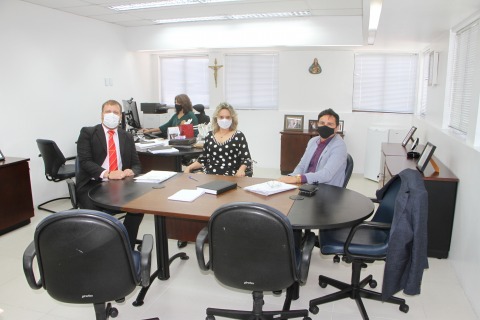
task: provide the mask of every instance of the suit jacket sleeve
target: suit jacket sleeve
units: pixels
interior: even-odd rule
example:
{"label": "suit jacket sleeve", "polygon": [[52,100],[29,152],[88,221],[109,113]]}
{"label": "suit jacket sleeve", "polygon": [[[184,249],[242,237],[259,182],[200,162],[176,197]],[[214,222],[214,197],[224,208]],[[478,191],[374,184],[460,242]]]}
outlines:
{"label": "suit jacket sleeve", "polygon": [[311,184],[316,183],[324,183],[337,186],[342,186],[345,178],[345,174],[347,155],[347,151],[345,143],[339,135],[336,135],[329,143],[321,155],[317,164],[315,172],[307,173],[309,164],[316,150],[319,137],[314,137],[308,142],[306,150],[299,163],[292,173],[290,175],[304,174],[307,179],[307,182]]}
{"label": "suit jacket sleeve", "polygon": [[137,175],[141,173],[141,166],[138,155],[136,151],[134,140],[131,134],[121,129],[118,129],[121,156],[122,158],[122,170],[130,169]]}

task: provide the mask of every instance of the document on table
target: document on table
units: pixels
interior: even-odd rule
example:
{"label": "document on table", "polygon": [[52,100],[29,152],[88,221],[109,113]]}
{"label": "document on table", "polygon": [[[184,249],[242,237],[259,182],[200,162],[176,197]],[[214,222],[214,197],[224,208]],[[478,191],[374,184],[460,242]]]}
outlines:
{"label": "document on table", "polygon": [[290,190],[297,188],[297,186],[295,185],[288,184],[278,181],[277,181],[271,180],[273,181],[268,181],[263,183],[257,184],[250,186],[244,187],[244,190],[267,196],[278,193]]}
{"label": "document on table", "polygon": [[174,194],[167,199],[171,200],[180,201],[191,202],[198,198],[199,197],[204,194],[204,192],[200,190],[182,189]]}
{"label": "document on table", "polygon": [[153,154],[167,153],[171,153],[178,152],[179,150],[170,146],[165,146],[161,145],[163,146],[152,147],[154,148],[148,148],[147,151]]}
{"label": "document on table", "polygon": [[176,175],[176,172],[172,171],[164,171],[152,170],[147,173],[143,175],[134,178],[135,181],[138,182],[157,183],[160,183]]}

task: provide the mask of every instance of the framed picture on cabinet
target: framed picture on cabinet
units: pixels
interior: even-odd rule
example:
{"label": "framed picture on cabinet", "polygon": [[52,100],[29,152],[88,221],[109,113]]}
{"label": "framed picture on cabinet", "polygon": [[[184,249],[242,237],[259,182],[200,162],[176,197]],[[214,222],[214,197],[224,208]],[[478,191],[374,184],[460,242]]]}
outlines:
{"label": "framed picture on cabinet", "polygon": [[0,161],[6,160],[5,159],[5,158],[2,152],[1,151],[0,149]]}
{"label": "framed picture on cabinet", "polygon": [[317,130],[317,125],[318,121],[316,120],[309,120],[308,125],[308,130],[311,132],[313,132]]}
{"label": "framed picture on cabinet", "polygon": [[430,161],[436,148],[437,147],[429,142],[428,141],[417,163],[417,169],[421,172],[423,172]]}
{"label": "framed picture on cabinet", "polygon": [[339,120],[338,131],[336,132],[342,134],[344,131],[344,120]]}
{"label": "framed picture on cabinet", "polygon": [[302,115],[285,115],[284,118],[284,130],[287,131],[303,131],[304,120],[304,116]]}

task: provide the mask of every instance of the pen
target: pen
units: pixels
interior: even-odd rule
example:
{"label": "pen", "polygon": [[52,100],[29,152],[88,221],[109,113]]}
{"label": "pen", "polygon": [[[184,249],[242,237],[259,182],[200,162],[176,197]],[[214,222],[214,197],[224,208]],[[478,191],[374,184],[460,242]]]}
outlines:
{"label": "pen", "polygon": [[191,176],[189,176],[189,179],[191,179],[198,182],[199,181]]}

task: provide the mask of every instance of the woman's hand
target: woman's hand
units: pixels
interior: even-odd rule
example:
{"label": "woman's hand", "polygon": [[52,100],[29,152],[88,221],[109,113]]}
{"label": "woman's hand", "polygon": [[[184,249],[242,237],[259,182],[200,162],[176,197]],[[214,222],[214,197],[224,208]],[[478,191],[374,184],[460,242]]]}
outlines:
{"label": "woman's hand", "polygon": [[247,174],[245,174],[245,170],[243,169],[239,169],[235,174],[235,176],[239,177],[243,177]]}

